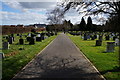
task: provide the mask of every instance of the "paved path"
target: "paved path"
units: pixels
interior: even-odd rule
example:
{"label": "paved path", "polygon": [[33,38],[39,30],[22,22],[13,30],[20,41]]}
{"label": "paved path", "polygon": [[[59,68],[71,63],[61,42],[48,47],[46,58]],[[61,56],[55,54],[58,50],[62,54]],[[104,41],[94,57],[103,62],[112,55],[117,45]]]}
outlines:
{"label": "paved path", "polygon": [[81,80],[103,80],[96,70],[90,63],[82,54],[76,47],[68,37],[64,34],[60,34],[49,46],[45,49],[33,60],[19,73],[11,80],[43,80],[47,78],[59,78],[60,80],[63,79],[70,78],[74,80],[76,79],[74,78]]}

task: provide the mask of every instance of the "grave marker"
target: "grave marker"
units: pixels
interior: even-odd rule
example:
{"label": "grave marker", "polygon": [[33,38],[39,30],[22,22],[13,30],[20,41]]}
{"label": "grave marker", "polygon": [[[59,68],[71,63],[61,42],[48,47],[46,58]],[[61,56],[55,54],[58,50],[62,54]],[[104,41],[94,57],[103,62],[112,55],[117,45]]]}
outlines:
{"label": "grave marker", "polygon": [[2,49],[9,49],[9,42],[3,42],[2,47]]}
{"label": "grave marker", "polygon": [[118,46],[120,45],[119,43],[119,39],[117,37],[115,40],[115,45]]}
{"label": "grave marker", "polygon": [[14,38],[10,37],[8,39],[9,44],[12,44],[13,43],[13,39]]}
{"label": "grave marker", "polygon": [[115,48],[115,42],[107,42],[107,48],[106,52],[114,52]]}
{"label": "grave marker", "polygon": [[19,38],[19,43],[20,45],[24,44],[24,40],[21,38],[20,40]]}

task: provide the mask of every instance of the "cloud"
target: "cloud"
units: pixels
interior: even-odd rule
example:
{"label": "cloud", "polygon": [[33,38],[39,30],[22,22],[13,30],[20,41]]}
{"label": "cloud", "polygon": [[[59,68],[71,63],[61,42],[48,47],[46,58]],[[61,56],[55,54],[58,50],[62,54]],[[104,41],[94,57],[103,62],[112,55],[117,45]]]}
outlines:
{"label": "cloud", "polygon": [[12,8],[17,9],[18,9],[24,12],[24,11],[28,11],[32,9],[35,10],[41,10],[39,9],[46,10],[52,9],[56,6],[56,2],[22,2],[13,1],[9,2],[4,2],[4,3]]}
{"label": "cloud", "polygon": [[2,14],[2,23],[5,24],[25,24],[36,23],[40,22],[38,23],[44,23],[46,19],[46,16],[43,14],[34,13],[30,12],[24,13],[19,13],[9,12],[1,11],[0,14]]}
{"label": "cloud", "polygon": [[54,5],[57,3],[54,2],[19,2],[22,7],[28,9],[35,9],[36,7],[36,9],[40,8],[44,9],[53,8],[57,5]]}
{"label": "cloud", "polygon": [[12,12],[6,11],[2,11],[0,12],[2,15],[2,23],[5,24],[23,24],[38,23],[44,23],[48,22],[46,20],[47,16],[46,18],[46,12],[51,9],[55,9],[53,8],[57,5],[56,4],[55,2],[21,2],[13,1],[11,2],[4,2],[5,4],[14,9],[20,10],[23,12],[19,13]]}

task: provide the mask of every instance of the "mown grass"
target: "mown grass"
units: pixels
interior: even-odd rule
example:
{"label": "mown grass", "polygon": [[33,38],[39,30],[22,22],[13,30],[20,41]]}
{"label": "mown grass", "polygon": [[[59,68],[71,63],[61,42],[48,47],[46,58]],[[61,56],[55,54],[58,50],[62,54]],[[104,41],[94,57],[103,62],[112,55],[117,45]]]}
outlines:
{"label": "mown grass", "polygon": [[117,70],[118,64],[118,56],[119,52],[118,51],[118,47],[115,47],[115,52],[107,53],[105,53],[106,49],[106,44],[107,46],[106,42],[113,42],[112,40],[108,41],[103,40],[102,46],[95,46],[96,41],[94,40],[86,40],[88,41],[83,40],[80,36],[73,36],[69,34],[68,35],[70,38],[77,46],[86,56],[96,67],[104,77],[108,80],[120,80],[120,73],[118,69]]}
{"label": "mown grass", "polygon": [[[6,50],[3,50],[3,53],[7,56],[3,59],[2,63],[3,61],[3,72],[2,76],[3,74],[2,78],[3,76],[2,80],[9,80],[18,72],[30,61],[44,48],[54,39],[57,37],[55,36],[53,36],[49,37],[41,42],[35,42],[35,44],[33,45],[28,45],[28,43],[26,40],[24,45],[19,45],[18,42],[19,37],[17,36],[15,36],[15,40],[13,44],[10,45],[10,49]],[[21,48],[24,50],[19,50]],[[24,37],[23,37],[24,39],[26,38]],[[11,54],[13,55],[8,55]]]}

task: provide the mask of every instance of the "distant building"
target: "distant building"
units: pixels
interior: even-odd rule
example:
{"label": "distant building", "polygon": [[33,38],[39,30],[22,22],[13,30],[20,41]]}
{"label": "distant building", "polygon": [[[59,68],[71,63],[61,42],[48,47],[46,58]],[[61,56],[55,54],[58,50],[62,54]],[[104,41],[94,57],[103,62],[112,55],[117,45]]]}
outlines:
{"label": "distant building", "polygon": [[46,28],[48,26],[45,24],[34,24],[34,27],[37,28]]}

